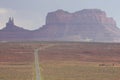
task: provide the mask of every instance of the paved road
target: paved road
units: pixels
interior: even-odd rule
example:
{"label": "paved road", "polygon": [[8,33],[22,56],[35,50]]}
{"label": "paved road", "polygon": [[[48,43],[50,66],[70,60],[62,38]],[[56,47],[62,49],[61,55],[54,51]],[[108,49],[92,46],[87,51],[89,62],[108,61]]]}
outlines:
{"label": "paved road", "polygon": [[36,76],[36,80],[41,80],[40,73],[39,61],[38,54],[39,49],[35,49],[34,52],[35,62],[35,66]]}
{"label": "paved road", "polygon": [[45,46],[34,50],[35,63],[35,67],[36,75],[36,80],[43,80],[41,78],[40,69],[39,62],[39,58],[38,54],[40,50],[45,50],[45,49],[56,45],[50,44],[52,45]]}

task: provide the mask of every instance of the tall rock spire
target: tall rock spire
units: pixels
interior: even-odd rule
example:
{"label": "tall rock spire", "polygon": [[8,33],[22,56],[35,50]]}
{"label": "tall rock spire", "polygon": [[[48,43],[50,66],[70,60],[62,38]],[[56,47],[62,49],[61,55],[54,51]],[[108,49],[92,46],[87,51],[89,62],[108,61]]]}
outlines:
{"label": "tall rock spire", "polygon": [[9,17],[9,20],[6,24],[6,26],[13,26],[14,24],[14,18],[13,17]]}

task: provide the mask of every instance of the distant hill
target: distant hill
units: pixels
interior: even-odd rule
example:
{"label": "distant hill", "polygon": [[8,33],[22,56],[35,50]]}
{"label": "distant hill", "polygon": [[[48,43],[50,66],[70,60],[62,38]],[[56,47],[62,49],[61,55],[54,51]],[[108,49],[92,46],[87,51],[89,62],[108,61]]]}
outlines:
{"label": "distant hill", "polygon": [[9,18],[9,20],[7,24],[6,22],[6,27],[1,30],[0,31],[0,40],[3,41],[15,41],[28,40],[32,38],[31,33],[32,35],[32,31],[26,30],[22,28],[15,25],[14,23],[14,19],[13,18]]}
{"label": "distant hill", "polygon": [[35,40],[40,41],[76,41],[84,41],[101,42],[119,42],[120,40],[120,29],[116,26],[116,22],[111,17],[107,17],[105,12],[98,9],[85,9],[77,12],[71,13],[70,13],[66,11],[60,10],[56,10],[58,11],[48,13],[47,17],[46,18],[46,24],[40,28],[36,30],[31,31],[27,30],[24,29],[19,27],[14,24],[14,20],[13,18],[9,18],[9,20],[7,24],[6,23],[6,27],[1,30],[0,31],[0,40],[3,41],[19,41],[23,40],[24,41],[28,40],[33,41]]}

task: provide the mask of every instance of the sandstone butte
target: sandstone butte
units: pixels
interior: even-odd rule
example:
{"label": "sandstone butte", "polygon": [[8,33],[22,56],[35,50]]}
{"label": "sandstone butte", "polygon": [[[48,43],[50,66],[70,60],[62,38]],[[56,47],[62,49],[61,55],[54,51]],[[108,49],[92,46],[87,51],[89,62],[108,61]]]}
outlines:
{"label": "sandstone butte", "polygon": [[73,13],[69,13],[69,12],[63,10],[59,10],[52,12],[48,13],[46,18],[46,22],[43,26],[36,30],[31,31],[23,29],[24,28],[19,27],[14,24],[14,20],[13,18],[9,18],[9,20],[6,24],[6,27],[1,30],[0,31],[0,40],[3,41],[39,41],[84,41],[101,42],[119,42],[120,40],[120,30],[116,25],[116,23],[113,18],[107,16],[105,12],[99,9],[84,9]]}

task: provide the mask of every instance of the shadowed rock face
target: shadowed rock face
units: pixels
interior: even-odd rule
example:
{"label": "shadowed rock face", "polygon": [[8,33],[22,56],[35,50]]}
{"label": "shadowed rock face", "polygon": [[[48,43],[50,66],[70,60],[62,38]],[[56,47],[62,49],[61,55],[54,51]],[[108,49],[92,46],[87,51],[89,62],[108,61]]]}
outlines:
{"label": "shadowed rock face", "polygon": [[26,30],[15,25],[14,23],[14,19],[13,18],[9,18],[9,20],[6,24],[6,27],[1,30],[0,31],[0,40],[3,41],[15,41],[28,40],[32,38],[31,33],[31,31]]}
{"label": "shadowed rock face", "polygon": [[98,9],[86,9],[72,13],[70,13],[66,11],[60,10],[56,10],[58,11],[48,13],[47,17],[46,18],[46,23],[43,27],[33,31],[26,30],[22,28],[18,27],[14,25],[14,19],[10,18],[4,29],[0,31],[0,40],[35,40],[43,40],[48,41],[53,40],[57,40],[62,41],[60,40],[67,41],[90,41],[103,42],[107,42],[120,41],[120,30],[117,26],[116,28],[116,22],[111,17],[107,17],[105,12]]}

